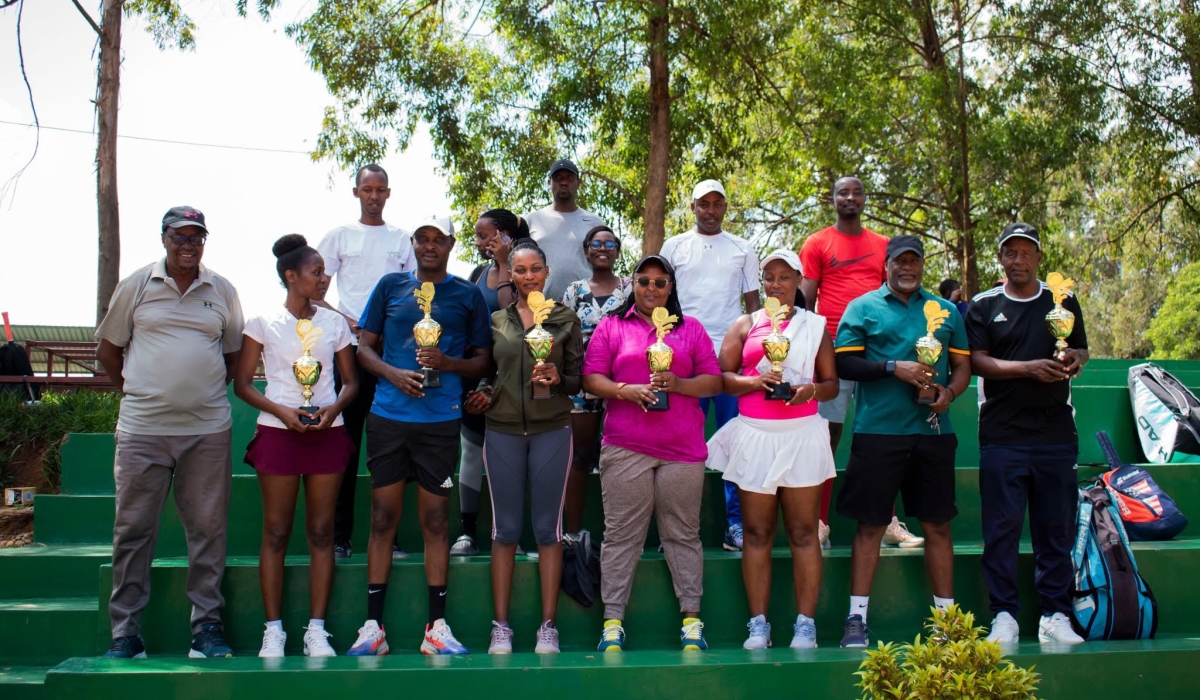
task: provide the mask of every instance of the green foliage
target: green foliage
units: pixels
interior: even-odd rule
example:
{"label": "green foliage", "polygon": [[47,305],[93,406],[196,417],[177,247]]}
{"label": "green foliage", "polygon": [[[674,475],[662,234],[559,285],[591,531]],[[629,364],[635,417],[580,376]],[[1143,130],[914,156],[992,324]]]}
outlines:
{"label": "green foliage", "polygon": [[1188,264],[1171,282],[1165,302],[1151,323],[1146,335],[1154,345],[1153,359],[1200,359],[1200,262]]}
{"label": "green foliage", "polygon": [[115,429],[121,396],[114,392],[74,391],[60,393],[46,392],[39,402],[27,403],[22,395],[9,392],[0,392],[0,485],[6,484],[12,477],[11,470],[15,458],[21,453],[29,456],[45,450],[41,466],[42,477],[56,490],[61,478],[60,446],[69,432],[111,432]]}
{"label": "green foliage", "polygon": [[160,50],[173,47],[183,50],[195,48],[195,23],[184,13],[177,0],[125,0],[123,7],[126,16],[143,16],[147,23],[146,30],[152,37]]}
{"label": "green foliage", "polygon": [[983,628],[975,627],[973,614],[960,610],[956,604],[946,611],[934,610],[926,628],[930,634],[924,639],[919,635],[912,644],[880,643],[877,649],[868,652],[857,673],[864,700],[1036,700],[1037,673],[1004,660],[1000,646],[983,638]]}

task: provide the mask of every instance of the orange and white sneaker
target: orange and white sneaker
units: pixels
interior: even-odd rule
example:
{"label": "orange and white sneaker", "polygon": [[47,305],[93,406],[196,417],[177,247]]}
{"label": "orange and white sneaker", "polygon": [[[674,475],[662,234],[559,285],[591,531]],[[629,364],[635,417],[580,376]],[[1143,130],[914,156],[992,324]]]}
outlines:
{"label": "orange and white sneaker", "polygon": [[359,631],[359,635],[355,643],[346,653],[350,656],[380,656],[389,654],[389,649],[384,631],[375,620],[367,620]]}
{"label": "orange and white sneaker", "polygon": [[453,636],[451,629],[444,619],[439,619],[431,625],[427,625],[423,641],[420,647],[421,653],[428,655],[454,655],[469,654],[468,650]]}

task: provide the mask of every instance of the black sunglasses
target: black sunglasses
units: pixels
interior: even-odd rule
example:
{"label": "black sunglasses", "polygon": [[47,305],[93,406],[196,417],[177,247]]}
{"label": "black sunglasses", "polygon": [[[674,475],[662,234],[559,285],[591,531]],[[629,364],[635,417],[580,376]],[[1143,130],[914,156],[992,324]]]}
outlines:
{"label": "black sunglasses", "polygon": [[620,245],[615,241],[600,241],[594,240],[590,242],[589,247],[593,250],[600,250],[601,248],[609,250],[616,250]]}
{"label": "black sunglasses", "polygon": [[194,246],[198,247],[202,247],[206,244],[207,234],[195,235],[190,236],[179,234],[164,234],[167,238],[176,245],[181,246],[190,243]]}
{"label": "black sunglasses", "polygon": [[665,289],[669,283],[669,279],[661,278],[652,279],[648,277],[641,277],[636,280],[639,287],[648,288],[652,283],[657,289],[661,290]]}

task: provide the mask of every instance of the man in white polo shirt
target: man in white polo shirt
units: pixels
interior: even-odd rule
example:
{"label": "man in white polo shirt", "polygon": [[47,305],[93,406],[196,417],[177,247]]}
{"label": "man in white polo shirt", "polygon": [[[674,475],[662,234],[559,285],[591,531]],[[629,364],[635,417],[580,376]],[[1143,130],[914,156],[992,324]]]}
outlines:
{"label": "man in white polo shirt", "polygon": [[[409,232],[383,221],[383,210],[391,192],[386,171],[376,164],[369,164],[358,170],[353,195],[360,203],[360,218],[353,223],[330,230],[316,247],[324,260],[326,273],[335,278],[338,292],[338,311],[346,317],[357,341],[359,322],[368,300],[376,285],[385,274],[413,270],[416,264]],[[358,366],[358,392],[352,404],[343,411],[344,422],[355,448],[346,465],[335,514],[334,538],[336,558],[350,558],[354,518],[354,501],[364,424],[373,402],[376,388],[376,376]],[[335,390],[340,391],[342,379],[334,366]],[[398,546],[392,551],[396,558],[406,556]]]}
{"label": "man in white polo shirt", "polygon": [[[697,222],[692,229],[666,240],[660,253],[675,269],[679,298],[684,313],[699,320],[706,330],[718,355],[724,337],[739,316],[761,309],[759,294],[759,264],[755,251],[749,242],[721,229],[727,209],[725,190],[720,182],[711,179],[700,182],[693,188],[691,208]],[[740,551],[742,547],[742,521],[736,483],[725,481],[727,528],[723,545],[726,550]],[[737,397],[720,394],[710,399],[701,399],[701,409],[707,416],[710,402],[714,408],[718,429],[737,415]]]}

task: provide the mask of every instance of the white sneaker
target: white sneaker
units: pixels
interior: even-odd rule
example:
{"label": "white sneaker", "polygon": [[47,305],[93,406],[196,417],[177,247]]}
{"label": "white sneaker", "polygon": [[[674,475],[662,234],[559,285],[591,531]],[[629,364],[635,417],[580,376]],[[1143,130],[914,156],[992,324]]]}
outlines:
{"label": "white sneaker", "polygon": [[547,620],[542,623],[537,632],[537,642],[535,648],[535,654],[555,654],[560,653],[558,630]]}
{"label": "white sneaker", "polygon": [[329,644],[328,640],[332,635],[322,629],[311,627],[305,627],[306,631],[303,638],[303,652],[304,656],[317,658],[324,657],[336,657],[336,653],[332,646]]}
{"label": "white sneaker", "polygon": [[829,540],[830,536],[830,528],[824,521],[818,520],[818,532],[820,547],[823,550],[828,550],[832,547]]}
{"label": "white sneaker", "polygon": [[1074,631],[1068,618],[1063,613],[1055,613],[1051,616],[1042,616],[1040,620],[1038,637],[1040,643],[1051,643],[1056,642],[1066,644],[1079,644],[1086,641]]}
{"label": "white sneaker", "polygon": [[510,654],[513,652],[512,641],[514,633],[512,629],[506,625],[501,625],[497,622],[493,621],[493,627],[491,631],[491,641],[488,650],[488,654]]}
{"label": "white sneaker", "polygon": [[749,635],[742,647],[747,650],[765,649],[771,646],[770,625],[766,620],[764,615],[759,615],[752,618],[747,625],[749,631]]}
{"label": "white sneaker", "polygon": [[286,632],[280,628],[266,626],[263,638],[262,646],[258,655],[261,658],[283,658],[285,655],[284,649],[287,636]]}
{"label": "white sneaker", "polygon": [[986,640],[998,643],[1002,645],[1015,644],[1019,642],[1019,626],[1016,620],[1007,612],[999,612],[991,623],[991,630]]}
{"label": "white sneaker", "polygon": [[897,516],[893,516],[891,523],[886,528],[882,541],[884,545],[902,548],[909,548],[922,547],[925,538],[916,536],[910,533],[906,524],[898,520]]}

